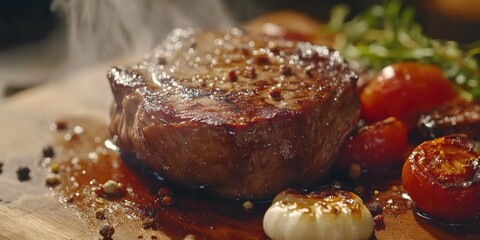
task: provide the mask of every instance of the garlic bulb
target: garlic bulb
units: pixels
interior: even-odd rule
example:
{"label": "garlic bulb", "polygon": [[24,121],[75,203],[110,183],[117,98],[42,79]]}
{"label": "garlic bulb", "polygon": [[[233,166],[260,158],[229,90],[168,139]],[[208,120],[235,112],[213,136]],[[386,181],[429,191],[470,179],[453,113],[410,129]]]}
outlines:
{"label": "garlic bulb", "polygon": [[285,240],[300,239],[304,240],[313,239],[369,239],[373,232],[374,226],[374,222],[371,214],[358,196],[353,193],[339,190],[329,190],[303,194],[293,190],[286,190],[278,195],[274,200],[272,205],[267,211],[263,220],[263,228],[268,237],[274,240]]}

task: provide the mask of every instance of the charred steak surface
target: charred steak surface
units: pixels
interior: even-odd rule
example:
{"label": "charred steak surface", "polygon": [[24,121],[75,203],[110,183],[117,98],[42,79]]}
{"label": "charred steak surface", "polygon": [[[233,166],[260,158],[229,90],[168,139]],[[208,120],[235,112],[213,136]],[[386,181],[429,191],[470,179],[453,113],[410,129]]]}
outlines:
{"label": "charred steak surface", "polygon": [[237,28],[226,32],[211,32],[192,29],[177,29],[141,63],[133,66],[111,68],[107,75],[114,97],[114,103],[112,108],[110,129],[122,151],[133,153],[144,163],[170,181],[194,187],[205,186],[220,195],[235,198],[263,197],[278,193],[288,187],[307,187],[318,183],[325,176],[345,136],[355,124],[359,116],[360,105],[353,83],[357,77],[348,67],[338,52],[327,47],[244,33]]}

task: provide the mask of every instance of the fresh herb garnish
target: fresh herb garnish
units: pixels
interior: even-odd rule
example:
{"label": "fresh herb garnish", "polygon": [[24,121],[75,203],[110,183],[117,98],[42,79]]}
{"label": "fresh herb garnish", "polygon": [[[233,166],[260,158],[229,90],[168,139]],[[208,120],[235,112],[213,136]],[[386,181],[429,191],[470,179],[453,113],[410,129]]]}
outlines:
{"label": "fresh herb garnish", "polygon": [[420,25],[414,21],[414,9],[410,7],[403,7],[400,0],[392,0],[380,5],[375,5],[351,20],[345,21],[350,9],[345,5],[338,5],[332,9],[332,14],[327,28],[335,34],[335,47],[350,61],[354,61],[369,69],[378,70],[393,63],[411,61],[436,65],[442,68],[445,76],[454,82],[462,96],[468,99],[480,99],[480,78],[479,63],[475,56],[480,54],[480,41],[470,44],[468,48],[462,48],[455,41],[437,40],[425,36]]}

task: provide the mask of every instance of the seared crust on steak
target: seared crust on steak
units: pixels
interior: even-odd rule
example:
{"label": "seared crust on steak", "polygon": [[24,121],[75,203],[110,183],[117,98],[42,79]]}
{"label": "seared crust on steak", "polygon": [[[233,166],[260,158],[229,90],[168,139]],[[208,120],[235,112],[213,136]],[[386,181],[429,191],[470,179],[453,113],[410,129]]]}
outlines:
{"label": "seared crust on steak", "polygon": [[288,187],[307,187],[317,183],[325,176],[345,136],[355,124],[359,116],[360,105],[354,86],[357,76],[348,67],[338,52],[327,47],[243,33],[238,28],[227,32],[204,32],[193,29],[177,29],[142,63],[128,67],[113,67],[107,74],[115,100],[112,108],[110,130],[118,139],[118,145],[122,151],[133,153],[143,162],[168,180],[195,187],[204,186],[221,195],[234,198],[266,197],[277,193]]}

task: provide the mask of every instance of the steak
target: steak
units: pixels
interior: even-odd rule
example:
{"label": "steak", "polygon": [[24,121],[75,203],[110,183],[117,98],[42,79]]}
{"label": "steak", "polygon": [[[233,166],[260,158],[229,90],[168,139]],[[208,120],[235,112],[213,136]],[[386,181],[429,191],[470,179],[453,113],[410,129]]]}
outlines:
{"label": "steak", "polygon": [[357,76],[348,66],[338,52],[326,47],[260,35],[248,34],[236,28],[226,32],[204,31],[186,28],[174,30],[167,39],[139,64],[126,67],[112,67],[107,74],[114,97],[114,102],[111,112],[110,130],[122,152],[134,153],[141,161],[169,181],[193,187],[205,187],[217,194],[231,198],[255,198],[271,196],[289,187],[308,187],[319,183],[328,171],[342,142],[359,118],[360,106],[355,87]]}

